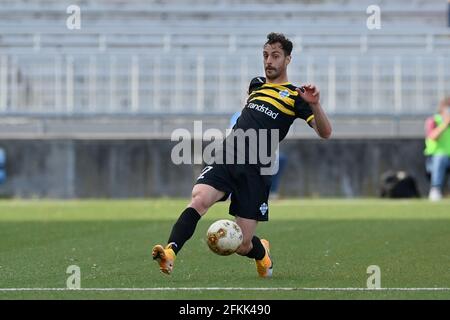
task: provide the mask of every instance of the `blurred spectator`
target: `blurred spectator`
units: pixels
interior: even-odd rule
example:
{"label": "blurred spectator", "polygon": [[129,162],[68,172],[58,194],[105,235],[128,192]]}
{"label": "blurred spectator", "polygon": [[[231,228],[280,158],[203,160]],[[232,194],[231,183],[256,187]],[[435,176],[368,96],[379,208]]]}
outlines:
{"label": "blurred spectator", "polygon": [[233,127],[235,124],[241,113],[241,111],[238,111],[234,113],[230,119],[229,128],[233,128]]}
{"label": "blurred spectator", "polygon": [[448,6],[447,11],[448,19],[447,17],[448,21],[448,27],[450,27],[450,0],[448,0]]}
{"label": "blurred spectator", "polygon": [[279,149],[277,150],[278,154],[278,158],[277,156],[278,164],[278,170],[272,177],[272,182],[270,192],[270,199],[278,199],[279,197],[279,190],[280,180],[286,166],[288,158],[284,153],[280,152],[279,153]]}
{"label": "blurred spectator", "polygon": [[446,173],[450,168],[450,130],[449,126],[450,122],[450,97],[448,97],[441,101],[439,105],[438,113],[428,118],[425,124],[426,137],[425,144],[426,144],[425,153],[427,157],[426,162],[426,169],[431,178],[431,185],[429,195],[429,199],[433,201],[441,200],[443,191]]}
{"label": "blurred spectator", "polygon": [[6,179],[6,167],[5,169],[6,163],[6,156],[5,152],[1,147],[0,149],[0,184],[2,184]]}

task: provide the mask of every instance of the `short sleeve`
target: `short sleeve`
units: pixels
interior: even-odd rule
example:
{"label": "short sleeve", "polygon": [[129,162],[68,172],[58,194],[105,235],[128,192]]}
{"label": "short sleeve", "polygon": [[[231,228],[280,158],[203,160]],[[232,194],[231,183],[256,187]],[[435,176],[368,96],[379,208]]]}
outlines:
{"label": "short sleeve", "polygon": [[295,102],[296,116],[304,120],[310,125],[310,123],[314,118],[314,116],[311,108],[309,104],[299,96],[297,96]]}
{"label": "short sleeve", "polygon": [[249,95],[255,90],[264,84],[265,84],[266,80],[266,78],[264,77],[256,77],[252,79],[249,85],[248,93]]}

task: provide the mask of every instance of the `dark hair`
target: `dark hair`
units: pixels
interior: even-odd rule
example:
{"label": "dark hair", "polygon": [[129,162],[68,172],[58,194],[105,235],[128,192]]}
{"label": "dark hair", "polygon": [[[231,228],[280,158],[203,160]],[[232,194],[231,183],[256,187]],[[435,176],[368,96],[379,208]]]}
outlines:
{"label": "dark hair", "polygon": [[267,35],[267,39],[268,39],[265,45],[269,44],[270,45],[277,43],[280,43],[281,47],[283,50],[286,56],[292,55],[291,54],[293,47],[293,45],[291,41],[287,38],[283,35],[285,34],[272,32]]}

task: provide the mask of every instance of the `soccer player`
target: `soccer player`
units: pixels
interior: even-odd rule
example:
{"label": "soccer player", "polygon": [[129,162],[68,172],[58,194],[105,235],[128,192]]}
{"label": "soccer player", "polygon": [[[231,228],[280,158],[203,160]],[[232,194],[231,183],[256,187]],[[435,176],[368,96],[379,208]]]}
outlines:
{"label": "soccer player", "polygon": [[[187,240],[191,238],[200,219],[212,205],[219,201],[225,201],[231,194],[231,200],[229,212],[243,231],[243,242],[235,253],[255,260],[257,271],[260,277],[272,277],[273,263],[270,254],[269,242],[256,236],[255,231],[259,221],[268,221],[268,200],[272,176],[263,174],[261,170],[264,166],[259,159],[257,164],[247,162],[243,164],[227,163],[214,163],[205,167],[193,188],[191,201],[179,217],[173,227],[166,246],[158,245],[153,247],[152,256],[158,263],[161,271],[169,275],[173,270],[175,258]],[[320,91],[314,84],[307,84],[297,87],[288,81],[287,68],[291,60],[292,42],[282,34],[270,33],[263,48],[263,59],[266,77],[255,77],[250,83],[247,101],[231,133],[268,130],[267,140],[271,140],[271,136],[276,129],[278,136],[277,143],[284,139],[291,125],[296,118],[304,119],[310,127],[314,129],[321,138],[328,139],[332,130],[328,119],[320,103]],[[244,153],[247,161],[251,151],[235,150],[235,146],[228,148],[227,142],[235,137],[230,133],[224,141],[224,154],[229,152]],[[245,147],[251,150],[255,146],[246,140]],[[257,140],[262,143],[263,138]]]}

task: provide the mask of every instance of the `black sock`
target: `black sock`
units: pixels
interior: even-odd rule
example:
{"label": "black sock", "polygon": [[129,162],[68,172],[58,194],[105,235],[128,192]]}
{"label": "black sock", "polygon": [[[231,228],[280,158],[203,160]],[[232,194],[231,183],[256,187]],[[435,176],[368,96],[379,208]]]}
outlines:
{"label": "black sock", "polygon": [[265,253],[265,249],[261,242],[259,238],[255,236],[253,236],[252,241],[253,248],[248,252],[246,256],[253,259],[258,260],[260,260],[264,258],[266,251]]}
{"label": "black sock", "polygon": [[185,242],[190,239],[194,232],[197,224],[201,217],[199,213],[193,208],[189,207],[184,210],[173,227],[168,241],[169,244],[172,244],[172,248],[176,254],[180,251]]}

